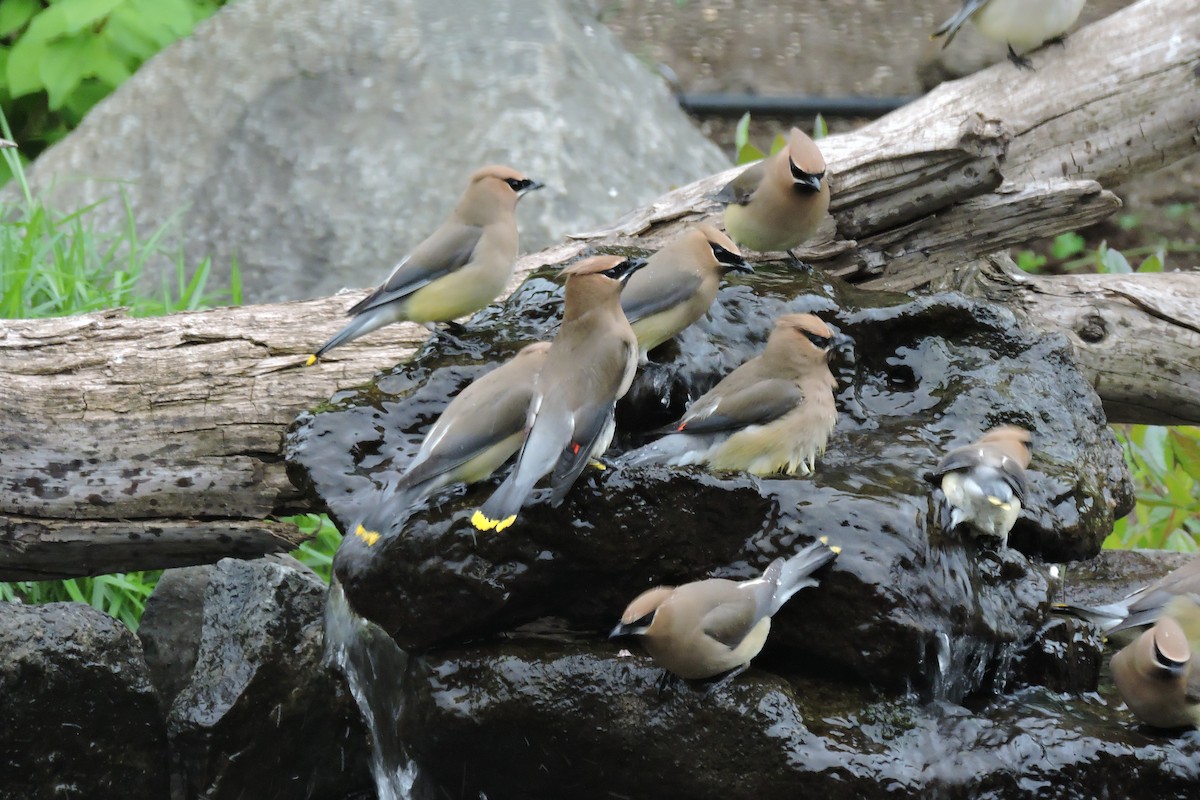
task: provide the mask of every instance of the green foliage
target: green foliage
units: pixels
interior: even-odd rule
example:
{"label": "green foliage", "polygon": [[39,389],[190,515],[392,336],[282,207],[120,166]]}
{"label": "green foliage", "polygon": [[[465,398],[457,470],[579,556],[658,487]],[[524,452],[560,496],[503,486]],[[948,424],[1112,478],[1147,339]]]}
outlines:
{"label": "green foliage", "polygon": [[769,153],[765,153],[749,142],[749,126],[751,117],[748,111],[740,118],[735,130],[735,146],[737,150],[736,161],[738,165],[744,164],[759,160],[768,155],[772,155],[786,147],[787,141],[783,134],[777,134],[772,143]]}
{"label": "green foliage", "polygon": [[132,630],[136,631],[147,600],[154,588],[162,571],[149,571],[107,575],[59,581],[26,581],[0,584],[0,601],[39,604],[54,602],[77,602],[86,603],[123,622]]}
{"label": "green foliage", "polygon": [[1169,549],[1190,552],[1200,550],[1200,428],[1187,426],[1165,428],[1164,426],[1116,426],[1115,431],[1124,448],[1126,460],[1135,484],[1137,506],[1132,514],[1118,521],[1113,532],[1105,541],[1105,547]]}
{"label": "green foliage", "polygon": [[327,583],[331,580],[332,561],[343,537],[326,515],[305,514],[283,519],[294,523],[306,534],[314,538],[301,544],[297,550],[293,551],[292,555],[312,569]]}
{"label": "green foliage", "polygon": [[826,121],[822,114],[818,113],[815,119],[811,138],[814,140],[819,140],[828,137],[828,126]]}
{"label": "green foliage", "polygon": [[[1103,273],[1162,272],[1166,267],[1170,255],[1189,255],[1200,253],[1200,245],[1189,242],[1175,241],[1166,241],[1153,245],[1131,248],[1121,251],[1108,247],[1107,242],[1101,242],[1094,251],[1088,251],[1086,242],[1082,236],[1075,232],[1066,232],[1054,238],[1048,256],[1028,249],[1019,251],[1014,255],[1017,265],[1026,272],[1035,273],[1047,272],[1068,273],[1077,271]],[[1130,259],[1142,259],[1136,269],[1130,264]]]}
{"label": "green foliage", "polygon": [[[11,119],[27,155],[33,156],[77,125],[88,111],[131,75],[145,61],[172,42],[190,33],[196,23],[210,16],[224,0],[3,0],[0,4],[0,108]],[[0,184],[7,180],[7,174],[0,173]]]}

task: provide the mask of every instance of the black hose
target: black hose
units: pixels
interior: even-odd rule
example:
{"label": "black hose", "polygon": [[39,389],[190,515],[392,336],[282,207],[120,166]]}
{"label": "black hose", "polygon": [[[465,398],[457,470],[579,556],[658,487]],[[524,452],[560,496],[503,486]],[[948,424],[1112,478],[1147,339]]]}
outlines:
{"label": "black hose", "polygon": [[723,93],[680,93],[675,96],[682,108],[692,114],[726,117],[739,117],[748,112],[753,115],[775,117],[799,117],[814,116],[819,113],[826,117],[879,117],[914,100],[916,96],[902,97],[850,97],[778,96]]}

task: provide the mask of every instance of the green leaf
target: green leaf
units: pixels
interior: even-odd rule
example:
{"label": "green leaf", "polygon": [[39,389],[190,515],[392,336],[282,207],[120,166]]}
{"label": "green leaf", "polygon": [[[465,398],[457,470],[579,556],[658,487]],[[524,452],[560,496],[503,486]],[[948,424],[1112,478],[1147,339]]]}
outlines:
{"label": "green leaf", "polygon": [[735,148],[739,154],[749,143],[749,127],[751,116],[747,111],[739,120],[735,129]]}
{"label": "green leaf", "polygon": [[41,8],[39,0],[5,0],[0,5],[0,37],[5,37],[14,33],[27,24]]}
{"label": "green leaf", "polygon": [[815,140],[819,140],[828,137],[828,126],[826,121],[822,114],[818,113],[814,121],[812,138]]}
{"label": "green leaf", "polygon": [[60,0],[54,6],[64,14],[66,21],[66,33],[74,34],[108,17],[114,10],[122,5],[126,0]]}
{"label": "green leaf", "polygon": [[1098,252],[1100,264],[1100,272],[1111,274],[1125,274],[1132,273],[1132,268],[1124,256],[1119,250],[1113,249],[1109,249],[1105,244],[1101,248]]}
{"label": "green leaf", "polygon": [[1051,249],[1052,256],[1058,260],[1064,260],[1083,253],[1086,248],[1086,243],[1083,237],[1075,232],[1066,232],[1055,237]]}
{"label": "green leaf", "polygon": [[753,145],[747,144],[738,151],[737,158],[737,162],[739,165],[759,160],[765,157],[764,153]]}
{"label": "green leaf", "polygon": [[1137,269],[1138,273],[1163,272],[1165,263],[1165,252],[1161,247],[1157,251],[1145,259]]}
{"label": "green leaf", "polygon": [[1049,260],[1046,257],[1031,250],[1024,250],[1017,253],[1016,264],[1023,270],[1030,273],[1039,273]]}
{"label": "green leaf", "polygon": [[782,150],[787,146],[788,142],[787,138],[782,135],[784,134],[777,134],[772,143],[770,150],[770,154],[774,154]]}
{"label": "green leaf", "polygon": [[54,110],[61,108],[66,98],[89,73],[91,63],[95,60],[107,56],[102,43],[93,36],[83,35],[61,39],[47,44],[42,58],[39,64],[39,73],[49,98],[49,109]]}
{"label": "green leaf", "polygon": [[1177,464],[1194,480],[1200,481],[1200,440],[1193,435],[1188,435],[1188,431],[1196,431],[1196,428],[1180,427],[1171,430],[1170,440]]}
{"label": "green leaf", "polygon": [[9,53],[5,71],[9,94],[13,99],[44,90],[45,87],[40,75],[39,65],[47,47],[44,41],[30,38],[27,33],[16,42]]}

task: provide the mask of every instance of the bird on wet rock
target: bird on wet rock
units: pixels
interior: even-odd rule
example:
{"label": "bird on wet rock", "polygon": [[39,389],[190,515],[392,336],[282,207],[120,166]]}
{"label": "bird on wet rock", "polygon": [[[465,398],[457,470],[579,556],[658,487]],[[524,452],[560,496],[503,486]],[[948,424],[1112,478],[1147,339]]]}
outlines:
{"label": "bird on wet rock", "polygon": [[1173,598],[1184,595],[1200,595],[1200,555],[1178,568],[1116,602],[1098,606],[1085,606],[1062,604],[1056,607],[1058,611],[1085,619],[1097,625],[1109,639],[1128,639],[1130,632],[1152,624],[1160,617],[1164,608]]}
{"label": "bird on wet rock", "polygon": [[1176,595],[1164,607],[1162,615],[1154,625],[1111,658],[1111,669],[1115,685],[1127,706],[1143,722],[1152,726],[1169,729],[1200,726],[1200,595]]}
{"label": "bird on wet rock", "polygon": [[1060,41],[1081,13],[1086,0],[963,0],[962,7],[933,33],[930,38],[946,37],[943,47],[948,46],[960,28],[969,20],[984,37],[1008,46],[1008,59],[1019,68],[1032,69],[1032,63],[1022,55],[1049,42]]}
{"label": "bird on wet rock", "polygon": [[502,292],[513,273],[518,252],[518,234],[515,211],[519,198],[543,185],[506,166],[486,166],[476,171],[448,219],[402,260],[385,283],[347,311],[353,319],[308,359],[309,366],[334,348],[391,323],[410,321],[430,326],[469,315],[487,306]]}
{"label": "bird on wet rock", "polygon": [[796,259],[791,251],[811,238],[827,214],[830,202],[830,188],[824,158],[816,143],[800,129],[792,128],[786,147],[744,170],[716,195],[715,199],[726,204],[724,223],[726,231],[735,242],[760,252],[787,251]]}
{"label": "bird on wet rock", "polygon": [[781,473],[809,475],[814,471],[817,457],[822,454],[838,418],[833,392],[837,384],[827,365],[834,334],[824,321],[812,314],[788,314],[778,318],[762,353],[742,364],[691,405],[681,419],[663,430],[665,436],[623,456],[618,462],[628,465],[665,464],[678,466],[703,465],[712,470],[738,470],[760,475]]}
{"label": "bird on wet rock", "polygon": [[550,348],[550,342],[537,342],[526,346],[507,362],[478,378],[452,399],[426,435],[417,454],[408,465],[387,497],[367,512],[355,528],[356,536],[366,537],[391,527],[409,508],[437,490],[454,483],[472,483],[486,479],[517,452],[524,440],[526,423],[535,394],[536,382]]}
{"label": "bird on wet rock", "polygon": [[929,478],[938,482],[950,512],[949,530],[965,524],[978,535],[998,540],[1000,548],[1004,546],[1030,490],[1025,471],[1031,460],[1031,433],[1020,426],[1006,425],[991,429],[975,442],[952,450],[945,455]]}
{"label": "bird on wet rock", "polygon": [[752,269],[742,257],[737,247],[725,234],[710,225],[702,223],[690,226],[650,257],[645,267],[630,278],[622,291],[621,306],[637,337],[641,359],[645,362],[647,353],[676,335],[706,314],[716,297],[722,277],[729,271],[752,273]]}
{"label": "bird on wet rock", "polygon": [[636,337],[620,306],[621,285],[647,262],[615,256],[597,256],[582,260],[562,271],[567,277],[562,324],[548,351],[536,383],[525,438],[513,471],[471,518],[476,529],[501,531],[511,525],[538,481],[551,473],[552,504],[561,501],[590,459],[604,453],[613,437],[615,403],[627,392],[638,366],[638,346]]}
{"label": "bird on wet rock", "polygon": [[828,546],[827,540],[823,537],[790,558],[774,560],[759,578],[740,582],[723,579],[708,579],[673,587],[658,587],[644,592],[630,603],[610,637],[638,636],[649,655],[660,667],[684,679],[705,679],[732,671],[730,678],[745,670],[762,649],[769,634],[772,616],[799,590],[819,584],[813,574],[836,559],[841,548]]}

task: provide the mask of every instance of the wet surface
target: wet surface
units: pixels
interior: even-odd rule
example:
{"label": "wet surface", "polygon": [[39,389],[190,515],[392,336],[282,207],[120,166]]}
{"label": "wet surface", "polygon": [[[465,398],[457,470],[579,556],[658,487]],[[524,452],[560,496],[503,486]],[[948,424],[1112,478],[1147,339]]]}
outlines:
{"label": "wet surface", "polygon": [[788,680],[756,668],[724,686],[676,681],[658,691],[658,671],[646,657],[615,658],[610,643],[518,639],[479,647],[454,648],[417,659],[407,677],[412,712],[405,723],[425,766],[457,797],[511,798],[536,796],[611,797],[767,798],[826,797],[1014,798],[1193,797],[1200,774],[1200,732],[1165,734],[1136,725],[1106,680],[1098,690],[1075,696],[1037,687],[965,706],[944,702],[921,705],[910,697],[889,697],[849,683],[803,678]]}
{"label": "wet surface", "polygon": [[[803,674],[852,674],[875,685],[951,699],[995,691],[1014,681],[1038,684],[1042,676],[1014,671],[1014,664],[1046,666],[1045,659],[1024,658],[1046,618],[1052,585],[1039,561],[1094,555],[1113,522],[1132,503],[1123,461],[1091,388],[1073,367],[1065,340],[1028,331],[1006,309],[947,294],[915,299],[859,291],[788,265],[763,263],[751,283],[740,279],[723,289],[710,316],[655,352],[618,409],[618,435],[609,457],[644,441],[644,433],[673,418],[728,371],[760,350],[774,318],[785,312],[817,312],[844,338],[831,362],[839,383],[840,420],[814,478],[778,479],[660,467],[588,470],[557,509],[536,499],[504,534],[476,532],[467,520],[498,478],[473,487],[448,487],[406,519],[369,519],[451,394],[524,344],[553,336],[562,290],[545,274],[536,275],[507,302],[470,320],[470,332],[455,341],[441,335],[412,360],[360,391],[334,398],[327,408],[299,420],[288,435],[289,474],[323,501],[344,531],[365,519],[384,535],[373,545],[348,535],[335,565],[354,610],[384,627],[403,647],[416,650],[502,631],[548,614],[564,618],[577,628],[607,631],[627,601],[648,586],[715,576],[746,578],[823,534],[844,551],[819,588],[804,591],[778,615],[766,654],[789,652]],[[926,476],[945,450],[1005,421],[1034,430],[1033,493],[1010,539],[1015,548],[998,553],[961,534],[944,530]]]}

